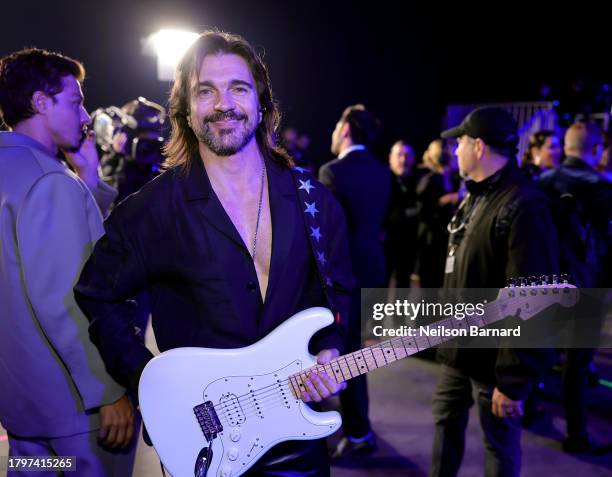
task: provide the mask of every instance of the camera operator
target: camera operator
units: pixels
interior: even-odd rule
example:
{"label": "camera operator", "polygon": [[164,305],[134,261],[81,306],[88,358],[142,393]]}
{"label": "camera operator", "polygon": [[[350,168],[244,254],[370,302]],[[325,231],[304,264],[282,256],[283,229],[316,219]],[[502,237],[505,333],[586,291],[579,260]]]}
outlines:
{"label": "camera operator", "polygon": [[138,99],[129,102],[120,109],[113,107],[108,108],[96,119],[96,125],[101,129],[113,128],[113,136],[103,135],[99,145],[105,152],[101,160],[103,172],[106,181],[118,190],[116,204],[129,195],[137,191],[145,184],[158,175],[163,158],[161,149],[164,143],[163,131],[166,115],[165,108],[140,96]]}

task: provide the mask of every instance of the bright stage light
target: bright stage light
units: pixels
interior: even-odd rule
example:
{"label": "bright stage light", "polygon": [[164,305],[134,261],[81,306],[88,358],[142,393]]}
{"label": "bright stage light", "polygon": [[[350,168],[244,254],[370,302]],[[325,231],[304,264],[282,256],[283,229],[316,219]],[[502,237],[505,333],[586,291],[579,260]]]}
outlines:
{"label": "bright stage light", "polygon": [[198,33],[178,30],[163,29],[149,36],[148,42],[157,57],[158,79],[170,81],[174,79],[174,74],[176,66],[185,52],[193,43],[199,37]]}

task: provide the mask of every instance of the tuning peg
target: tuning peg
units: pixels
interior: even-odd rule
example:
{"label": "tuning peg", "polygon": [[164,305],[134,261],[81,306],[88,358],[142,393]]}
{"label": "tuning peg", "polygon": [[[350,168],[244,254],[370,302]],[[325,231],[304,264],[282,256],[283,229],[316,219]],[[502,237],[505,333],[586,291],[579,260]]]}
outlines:
{"label": "tuning peg", "polygon": [[526,285],[526,281],[525,277],[519,277],[519,281],[520,287],[525,287]]}
{"label": "tuning peg", "polygon": [[542,275],[540,278],[541,285],[546,286],[549,284],[549,277],[546,275]]}
{"label": "tuning peg", "polygon": [[562,274],[561,273],[561,278],[562,284],[566,285],[569,284],[569,275],[566,273]]}
{"label": "tuning peg", "polygon": [[558,285],[558,278],[557,274],[553,274],[551,278],[552,285]]}
{"label": "tuning peg", "polygon": [[533,275],[531,276],[529,276],[528,281],[529,285],[532,286],[537,286],[537,277]]}
{"label": "tuning peg", "polygon": [[506,287],[511,288],[515,288],[516,286],[516,279],[514,278],[508,278],[506,283]]}

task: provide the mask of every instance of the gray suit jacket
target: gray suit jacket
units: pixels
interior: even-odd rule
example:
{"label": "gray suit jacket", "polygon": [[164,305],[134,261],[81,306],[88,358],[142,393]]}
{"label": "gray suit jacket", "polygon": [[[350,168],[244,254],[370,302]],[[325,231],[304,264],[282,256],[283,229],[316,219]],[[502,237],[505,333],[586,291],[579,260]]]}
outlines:
{"label": "gray suit jacket", "polygon": [[[0,421],[11,433],[25,437],[39,436],[50,437],[66,436],[95,429],[99,426],[98,407],[112,402],[123,396],[124,390],[106,372],[98,351],[88,338],[88,321],[75,302],[72,290],[96,240],[103,234],[102,216],[93,196],[81,180],[33,139],[15,132],[0,132],[0,387]],[[96,193],[101,197],[109,198],[108,190],[101,185]]]}

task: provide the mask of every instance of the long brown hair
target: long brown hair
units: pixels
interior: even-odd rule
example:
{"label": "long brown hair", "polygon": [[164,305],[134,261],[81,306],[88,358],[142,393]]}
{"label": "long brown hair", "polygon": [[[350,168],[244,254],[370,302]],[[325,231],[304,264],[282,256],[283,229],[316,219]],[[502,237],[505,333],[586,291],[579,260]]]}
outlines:
{"label": "long brown hair", "polygon": [[256,131],[256,139],[261,152],[266,156],[285,166],[292,166],[293,162],[287,152],[277,145],[276,134],[280,124],[280,113],[277,105],[273,98],[269,76],[266,66],[251,45],[240,36],[224,32],[208,31],[203,33],[187,51],[177,67],[176,78],[170,94],[169,103],[169,112],[172,130],[170,138],[164,149],[165,161],[164,168],[179,167],[187,172],[194,160],[199,160],[198,140],[188,123],[191,96],[197,93],[199,70],[205,57],[214,54],[236,54],[246,61],[255,80],[259,102],[263,117]]}

